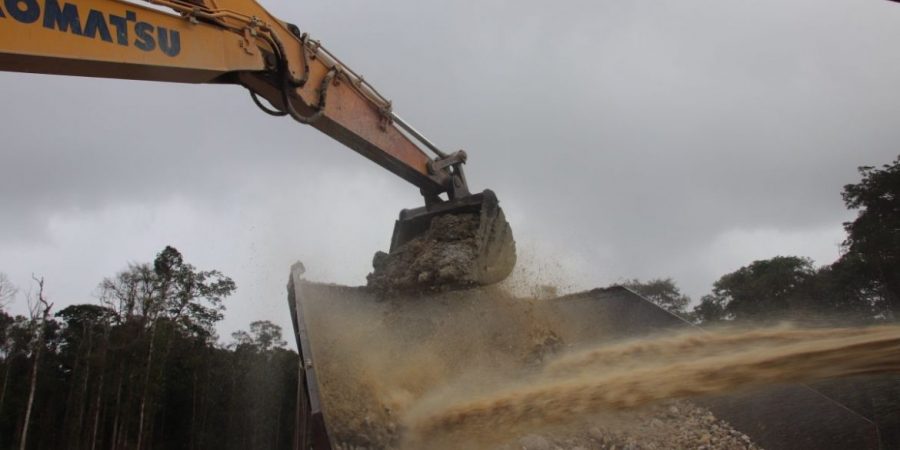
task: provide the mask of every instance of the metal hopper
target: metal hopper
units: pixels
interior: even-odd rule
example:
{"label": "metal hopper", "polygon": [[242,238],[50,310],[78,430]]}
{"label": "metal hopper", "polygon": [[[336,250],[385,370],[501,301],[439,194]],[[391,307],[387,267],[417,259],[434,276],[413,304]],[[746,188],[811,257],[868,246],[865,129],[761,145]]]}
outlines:
{"label": "metal hopper", "polygon": [[[303,279],[302,265],[293,269],[288,286],[288,296],[302,362],[301,377],[298,448],[331,449],[341,443],[372,447],[371,437],[352,435],[353,431],[344,428],[347,410],[341,405],[328,404],[337,391],[352,398],[353,386],[336,385],[328,378],[336,375],[327,358],[341,357],[353,361],[366,355],[339,355],[338,351],[354,351],[349,348],[336,348],[335,337],[350,331],[341,329],[336,316],[357,308],[374,319],[354,328],[360,342],[372,342],[382,330],[389,330],[405,342],[402,352],[414,352],[416,347],[437,340],[455,339],[457,345],[436,351],[438,357],[450,361],[449,368],[464,366],[466,358],[499,359],[519,351],[522,356],[540,358],[539,352],[532,355],[519,342],[528,342],[531,349],[554,345],[557,340],[576,345],[579,340],[610,341],[641,336],[692,325],[625,288],[599,289],[542,301],[508,299],[500,302],[486,302],[485,298],[497,295],[496,291],[484,288],[430,295],[428,299],[406,298],[394,300],[380,300],[366,289],[311,282]],[[857,448],[868,449],[887,448],[880,440],[879,430],[875,423],[819,391],[804,385],[795,384],[768,387],[738,394],[699,400],[705,406],[766,449],[793,449],[802,448],[835,449]],[[390,426],[379,428],[378,415],[368,412],[367,425],[373,434],[394,432]],[[360,383],[372,383],[369,371],[338,376],[352,383],[358,375]],[[398,368],[388,365],[376,372],[376,377],[394,377]],[[544,330],[548,338],[535,337],[534,329]],[[535,326],[521,326],[527,320]]]}

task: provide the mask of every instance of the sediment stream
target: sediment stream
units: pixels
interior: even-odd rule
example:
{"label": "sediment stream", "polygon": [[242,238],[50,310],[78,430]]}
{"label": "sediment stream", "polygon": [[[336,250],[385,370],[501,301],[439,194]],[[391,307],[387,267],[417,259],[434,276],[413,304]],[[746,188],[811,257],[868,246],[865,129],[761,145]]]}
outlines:
{"label": "sediment stream", "polygon": [[513,435],[531,429],[563,424],[588,415],[634,409],[665,400],[720,394],[770,384],[794,382],[810,382],[828,378],[900,372],[900,326],[853,329],[844,328],[804,330],[782,327],[771,329],[740,331],[720,330],[716,332],[661,337],[587,350],[550,361],[540,374],[517,380],[514,387],[502,388],[489,393],[411,409],[406,419],[411,438],[445,439],[452,435],[481,436]]}
{"label": "sediment stream", "polygon": [[689,400],[782,383],[793,383],[864,374],[900,373],[900,326],[815,328],[805,329],[787,325],[763,328],[722,328],[709,332],[691,328],[625,340],[616,330],[631,330],[617,315],[596,308],[604,304],[600,296],[575,302],[516,298],[498,289],[479,289],[428,295],[427,300],[415,295],[384,298],[366,289],[312,285],[304,287],[306,315],[326,420],[334,440],[346,448],[606,448],[632,442],[631,448],[666,448],[667,440],[676,439],[680,447],[755,448],[753,442]]}

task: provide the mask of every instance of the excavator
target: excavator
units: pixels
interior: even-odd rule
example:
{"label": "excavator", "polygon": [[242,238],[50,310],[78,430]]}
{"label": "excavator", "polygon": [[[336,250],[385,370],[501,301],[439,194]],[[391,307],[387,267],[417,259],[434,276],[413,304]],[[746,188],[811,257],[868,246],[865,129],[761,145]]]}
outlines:
{"label": "excavator", "polygon": [[[412,283],[405,287],[453,290],[489,285],[505,280],[516,264],[516,251],[511,229],[492,190],[472,194],[463,168],[469,158],[465,151],[444,151],[398,115],[392,102],[350,67],[296,25],[279,19],[253,0],[0,0],[0,71],[195,84],[230,84],[245,87],[254,105],[268,115],[289,118],[319,130],[419,189],[425,204],[401,211],[390,240],[390,254],[376,253],[376,262],[400,254],[394,266],[429,260],[435,274],[412,273]],[[317,419],[321,419],[314,374],[304,375],[313,369],[306,325],[333,319],[333,315],[314,322],[304,320],[302,303],[291,294],[289,300],[302,359],[297,448],[330,448],[328,431],[311,431],[308,416],[310,401],[316,402]],[[442,219],[456,216],[468,218],[468,229],[441,230],[442,224],[459,225],[459,221]],[[425,245],[416,242],[435,234],[442,236]],[[295,267],[292,276],[303,272]]]}
{"label": "excavator", "polygon": [[116,0],[5,0],[0,3],[0,70],[21,72],[170,82],[232,84],[248,89],[252,102],[270,116],[285,116],[319,130],[420,189],[425,205],[400,212],[391,241],[392,252],[428,230],[433,217],[450,214],[472,214],[481,219],[475,253],[466,260],[464,285],[492,284],[507,277],[515,265],[515,249],[511,231],[493,192],[470,193],[463,166],[467,161],[466,151],[445,152],[396,114],[391,101],[298,26],[278,19],[253,0],[148,0],[138,3]]}
{"label": "excavator", "polygon": [[[494,192],[471,193],[465,175],[466,151],[444,151],[396,114],[392,103],[361,76],[296,25],[277,19],[253,0],[0,0],[0,71],[187,83],[234,84],[246,88],[253,103],[266,114],[310,125],[418,188],[425,205],[402,211],[395,225],[388,255],[376,255],[374,266],[385,266],[385,258],[412,266],[428,259],[438,273],[411,272],[411,290],[387,295],[367,287],[349,287],[305,279],[302,262],[291,267],[287,294],[299,358],[294,449],[393,448],[403,441],[402,417],[425,393],[443,390],[452,380],[462,380],[478,390],[479,379],[471,377],[486,368],[529,366],[557,349],[592,342],[625,339],[692,325],[622,286],[546,298],[516,298],[494,285],[508,277],[516,264],[515,242]],[[765,448],[886,448],[875,420],[859,413],[823,393],[824,389],[791,384],[757,392],[707,400],[706,406]],[[814,421],[796,421],[814,411]],[[453,276],[441,277],[448,262]]]}

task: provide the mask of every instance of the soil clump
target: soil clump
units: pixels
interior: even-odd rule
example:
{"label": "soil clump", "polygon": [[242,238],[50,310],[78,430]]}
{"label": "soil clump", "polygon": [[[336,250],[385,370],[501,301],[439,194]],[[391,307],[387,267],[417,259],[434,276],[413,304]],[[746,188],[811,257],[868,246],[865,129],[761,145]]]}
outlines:
{"label": "soil clump", "polygon": [[383,294],[403,292],[418,292],[435,291],[462,287],[476,284],[478,279],[475,272],[478,256],[480,218],[478,214],[467,213],[465,214],[444,214],[432,218],[428,231],[399,246],[390,253],[377,252],[373,259],[373,272],[367,276],[367,287]]}

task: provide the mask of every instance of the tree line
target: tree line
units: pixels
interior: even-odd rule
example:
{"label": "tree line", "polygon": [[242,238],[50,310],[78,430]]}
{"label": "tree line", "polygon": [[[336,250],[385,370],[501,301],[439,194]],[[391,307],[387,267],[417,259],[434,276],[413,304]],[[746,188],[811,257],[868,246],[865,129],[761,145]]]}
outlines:
{"label": "tree line", "polygon": [[803,321],[837,318],[844,322],[864,323],[900,320],[900,155],[896,160],[880,167],[865,166],[859,168],[861,181],[843,186],[842,197],[846,207],[857,212],[855,220],[843,224],[846,234],[840,258],[831,264],[816,268],[811,259],[800,256],[781,256],[755,261],[733,272],[724,275],[715,282],[710,293],[702,297],[697,305],[690,309],[691,299],[683,294],[671,278],[663,278],[646,281],[635,279],[620,284],[630,288],[666,309],[696,323],[707,324],[731,321]]}
{"label": "tree line", "polygon": [[[18,291],[0,272],[0,448],[26,450],[60,449],[90,450],[203,449],[276,449],[293,447],[299,359],[296,352],[286,349],[280,327],[268,321],[251,322],[249,330],[233,332],[231,344],[219,345],[214,326],[223,319],[224,300],[237,289],[232,279],[215,270],[200,270],[186,262],[178,250],[166,246],[151,263],[133,264],[99,284],[97,303],[71,305],[58,311],[44,293],[44,279],[35,276],[36,292],[28,296],[29,315],[11,316],[3,308]],[[721,277],[695,307],[670,278],[646,281],[632,280],[621,283],[668,310],[700,324],[750,320],[801,320],[833,314],[863,322],[896,320],[900,311],[900,156],[890,165],[860,168],[861,182],[845,186],[842,195],[847,208],[858,211],[856,219],[843,225],[847,233],[841,257],[832,264],[816,268],[808,257],[782,256],[756,261]]]}
{"label": "tree line", "polygon": [[[0,448],[27,450],[52,449],[98,450],[103,449],[228,449],[293,448],[298,361],[297,353],[286,348],[280,327],[266,320],[251,323],[248,331],[233,332],[231,345],[218,345],[214,325],[223,318],[223,301],[237,289],[232,279],[215,270],[199,270],[186,262],[178,250],[167,246],[152,263],[134,264],[100,283],[98,303],[72,305],[56,311],[44,292],[44,279],[35,278],[36,292],[28,296],[29,315],[14,317],[0,309]],[[10,300],[18,290],[0,273],[0,306]]]}

